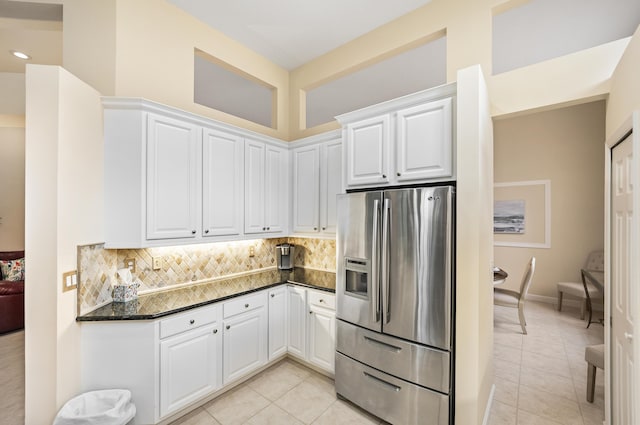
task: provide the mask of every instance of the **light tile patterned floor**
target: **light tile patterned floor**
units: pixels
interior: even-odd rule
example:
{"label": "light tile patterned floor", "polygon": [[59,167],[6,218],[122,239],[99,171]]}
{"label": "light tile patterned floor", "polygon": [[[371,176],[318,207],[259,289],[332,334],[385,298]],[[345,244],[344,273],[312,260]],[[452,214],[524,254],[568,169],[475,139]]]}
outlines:
{"label": "light tile patterned floor", "polygon": [[579,319],[578,308],[568,308],[559,313],[553,305],[527,301],[525,311],[528,335],[521,335],[516,309],[496,306],[494,310],[494,359],[495,391],[489,425],[601,425],[604,418],[604,372],[597,369],[594,403],[587,403],[586,398],[587,365],[584,359],[585,346],[604,343],[604,326],[593,324],[586,330],[586,322]]}
{"label": "light tile patterned floor", "polygon": [[281,425],[289,424],[294,425],[310,424],[319,425],[358,425],[381,424],[380,420],[353,406],[336,398],[333,380],[315,372],[290,359],[285,359],[245,383],[176,421],[171,425],[264,425],[268,424]]}

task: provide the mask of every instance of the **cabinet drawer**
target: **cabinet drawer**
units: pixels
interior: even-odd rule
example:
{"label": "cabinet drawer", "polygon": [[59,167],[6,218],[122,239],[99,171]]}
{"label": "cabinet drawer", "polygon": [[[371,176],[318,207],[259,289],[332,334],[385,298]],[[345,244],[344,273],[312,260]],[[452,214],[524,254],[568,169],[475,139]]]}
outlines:
{"label": "cabinet drawer", "polygon": [[177,315],[173,317],[165,319],[160,322],[160,337],[161,339],[192,329],[211,323],[215,323],[218,319],[218,305],[212,305],[194,309]]}
{"label": "cabinet drawer", "polygon": [[224,303],[223,308],[223,316],[225,319],[233,316],[265,306],[267,302],[267,295],[266,291],[241,297]]}
{"label": "cabinet drawer", "polygon": [[327,292],[318,292],[309,290],[308,293],[308,301],[310,305],[327,308],[333,310],[336,308],[335,295]]}

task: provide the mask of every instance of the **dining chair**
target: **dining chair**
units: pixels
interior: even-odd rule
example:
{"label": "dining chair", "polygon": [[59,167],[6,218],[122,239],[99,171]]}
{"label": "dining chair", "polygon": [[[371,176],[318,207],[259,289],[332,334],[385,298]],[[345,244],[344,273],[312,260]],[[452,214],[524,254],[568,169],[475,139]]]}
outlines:
{"label": "dining chair", "polygon": [[585,359],[587,363],[587,391],[586,398],[589,403],[593,403],[594,398],[596,375],[596,368],[604,369],[604,344],[588,346],[585,349]]}
{"label": "dining chair", "polygon": [[[562,310],[563,295],[568,295],[580,299],[581,304],[580,319],[584,321],[585,315],[585,311],[589,311],[591,317],[592,313],[588,302],[603,301],[603,293],[598,290],[592,283],[587,281],[586,288],[583,282],[557,282],[558,302],[558,311]],[[590,253],[587,258],[584,268],[585,270],[604,271],[604,251],[598,250]]]}
{"label": "dining chair", "polygon": [[532,279],[535,269],[536,258],[532,257],[529,262],[523,275],[519,291],[501,288],[494,288],[494,305],[509,307],[518,309],[519,322],[522,329],[522,333],[526,335],[526,320],[524,314],[525,301]]}

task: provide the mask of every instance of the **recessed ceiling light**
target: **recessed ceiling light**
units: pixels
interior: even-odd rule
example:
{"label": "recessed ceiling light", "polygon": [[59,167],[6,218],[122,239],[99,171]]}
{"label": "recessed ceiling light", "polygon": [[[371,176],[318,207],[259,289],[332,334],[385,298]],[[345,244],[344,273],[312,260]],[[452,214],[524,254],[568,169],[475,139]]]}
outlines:
{"label": "recessed ceiling light", "polygon": [[9,51],[15,56],[19,58],[24,60],[28,60],[32,58],[31,57],[25,53],[19,51],[13,50]]}

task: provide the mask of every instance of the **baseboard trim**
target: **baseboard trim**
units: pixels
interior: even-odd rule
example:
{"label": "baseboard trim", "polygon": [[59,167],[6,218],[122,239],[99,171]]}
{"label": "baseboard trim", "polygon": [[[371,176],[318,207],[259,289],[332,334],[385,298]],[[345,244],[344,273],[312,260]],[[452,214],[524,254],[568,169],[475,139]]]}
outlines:
{"label": "baseboard trim", "polygon": [[491,409],[494,397],[495,389],[495,384],[492,384],[491,390],[490,393],[485,410],[482,424],[484,425],[488,425],[489,423]]}

